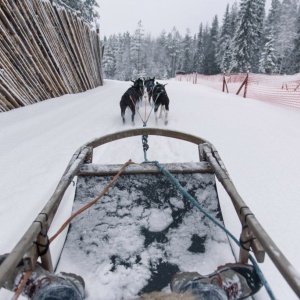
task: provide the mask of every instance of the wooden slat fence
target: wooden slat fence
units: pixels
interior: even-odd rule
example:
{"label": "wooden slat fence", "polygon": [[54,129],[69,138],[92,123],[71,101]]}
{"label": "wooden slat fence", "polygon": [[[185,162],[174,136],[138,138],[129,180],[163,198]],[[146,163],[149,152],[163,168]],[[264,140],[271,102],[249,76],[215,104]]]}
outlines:
{"label": "wooden slat fence", "polygon": [[0,112],[3,112],[66,94],[82,92],[103,85],[102,62],[102,48],[98,29],[93,31],[89,24],[82,19],[79,14],[54,1],[42,0],[0,0]]}

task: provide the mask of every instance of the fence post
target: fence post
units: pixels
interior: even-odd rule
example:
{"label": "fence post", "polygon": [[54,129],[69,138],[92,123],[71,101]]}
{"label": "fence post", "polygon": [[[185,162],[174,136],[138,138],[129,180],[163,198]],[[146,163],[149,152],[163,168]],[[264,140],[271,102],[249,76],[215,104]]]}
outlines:
{"label": "fence post", "polygon": [[249,70],[248,68],[246,77],[245,81],[244,96],[242,97],[246,98],[248,84],[249,74],[250,68]]}
{"label": "fence post", "polygon": [[223,85],[222,92],[224,92],[226,86],[227,93],[229,93],[226,81],[225,77],[226,75],[226,67],[223,72]]}
{"label": "fence post", "polygon": [[247,71],[246,77],[243,82],[236,94],[237,95],[239,94],[244,85],[245,85],[244,93],[243,97],[246,98],[247,88],[248,83],[249,71],[249,67]]}

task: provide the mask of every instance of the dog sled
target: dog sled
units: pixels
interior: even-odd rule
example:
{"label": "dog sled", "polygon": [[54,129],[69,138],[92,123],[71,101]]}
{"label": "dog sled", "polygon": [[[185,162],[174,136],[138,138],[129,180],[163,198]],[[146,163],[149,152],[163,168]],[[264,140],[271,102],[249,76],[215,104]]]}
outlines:
{"label": "dog sled", "polygon": [[[219,294],[213,299],[241,299],[256,293],[263,285],[272,300],[276,298],[259,268],[258,263],[263,263],[266,253],[294,291],[300,297],[299,275],[275,244],[238,193],[220,156],[214,146],[208,141],[192,135],[176,131],[153,128],[140,128],[114,133],[95,139],[79,148],[72,157],[53,195],[22,238],[11,252],[0,257],[0,286],[15,293],[14,300],[21,294],[30,299],[143,299],[141,295],[157,292],[172,293],[191,293],[196,297]],[[179,163],[161,163],[157,161],[147,161],[148,136],[157,136],[176,139],[194,144],[198,147],[199,161]],[[103,164],[93,163],[93,149],[111,142],[141,135],[145,161],[139,164],[128,161],[125,165]],[[241,235],[239,241],[227,230],[223,218],[216,186],[216,178],[223,186],[231,200],[241,224]],[[49,229],[67,189],[76,178],[76,190],[72,215],[54,236],[49,237]],[[55,267],[51,258],[51,242],[69,225],[67,236],[61,251],[59,262]],[[241,248],[237,259],[232,249],[232,243],[237,243]]]}

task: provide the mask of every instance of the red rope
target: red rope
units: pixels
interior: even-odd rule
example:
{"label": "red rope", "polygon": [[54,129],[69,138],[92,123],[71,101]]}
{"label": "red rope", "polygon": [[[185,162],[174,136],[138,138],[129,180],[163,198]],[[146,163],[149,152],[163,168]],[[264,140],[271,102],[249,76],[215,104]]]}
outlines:
{"label": "red rope", "polygon": [[14,295],[11,300],[17,300],[20,295],[24,287],[32,272],[33,271],[27,271],[24,276],[22,276],[20,283]]}

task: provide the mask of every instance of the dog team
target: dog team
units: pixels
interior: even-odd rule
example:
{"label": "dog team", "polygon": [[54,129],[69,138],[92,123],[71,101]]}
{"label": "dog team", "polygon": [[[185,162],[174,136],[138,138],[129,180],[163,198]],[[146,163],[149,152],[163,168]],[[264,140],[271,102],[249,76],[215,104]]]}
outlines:
{"label": "dog team", "polygon": [[154,108],[155,117],[157,122],[158,118],[157,114],[158,112],[158,108],[161,107],[159,117],[161,119],[163,109],[165,113],[164,124],[167,125],[168,123],[169,103],[169,99],[165,88],[166,84],[155,83],[155,77],[151,78],[139,78],[133,82],[133,84],[123,95],[120,102],[121,114],[122,119],[125,124],[125,112],[128,106],[132,113],[131,120],[134,125],[134,120],[136,109],[138,109],[143,97],[147,92],[149,104]]}

